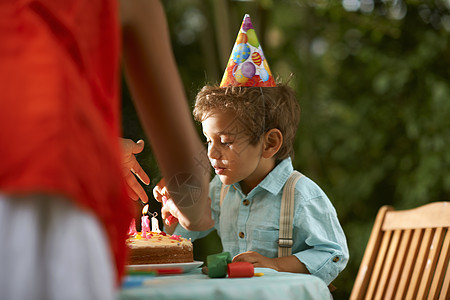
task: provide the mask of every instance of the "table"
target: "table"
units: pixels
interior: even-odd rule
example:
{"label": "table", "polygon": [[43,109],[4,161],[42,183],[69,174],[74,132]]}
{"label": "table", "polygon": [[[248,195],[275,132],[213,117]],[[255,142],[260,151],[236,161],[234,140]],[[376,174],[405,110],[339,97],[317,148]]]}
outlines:
{"label": "table", "polygon": [[[227,299],[268,299],[272,300],[277,299],[281,299],[286,300],[291,299],[318,300],[322,299],[331,300],[331,295],[325,283],[320,279],[314,276],[305,274],[297,274],[281,272],[266,268],[255,268],[255,272],[262,272],[265,276],[248,278],[210,278],[206,275],[202,274],[200,267],[180,275],[169,275],[140,278],[144,280],[143,285],[136,287],[126,287],[121,289],[118,299],[126,300],[133,299],[156,299],[161,300],[208,299],[218,300]],[[136,276],[127,276],[124,282],[136,280]]]}

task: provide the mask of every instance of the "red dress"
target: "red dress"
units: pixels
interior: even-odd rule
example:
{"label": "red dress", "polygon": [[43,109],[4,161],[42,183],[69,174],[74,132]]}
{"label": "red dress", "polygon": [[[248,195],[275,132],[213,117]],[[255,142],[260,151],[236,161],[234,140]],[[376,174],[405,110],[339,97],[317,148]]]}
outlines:
{"label": "red dress", "polygon": [[26,193],[45,193],[62,194],[73,200],[81,207],[96,214],[101,221],[108,236],[120,276],[123,270],[125,251],[124,241],[131,216],[131,203],[127,196],[120,167],[119,128],[119,58],[120,33],[118,25],[118,7],[116,1],[110,0],[35,1],[23,0],[0,0],[0,192],[9,194]]}

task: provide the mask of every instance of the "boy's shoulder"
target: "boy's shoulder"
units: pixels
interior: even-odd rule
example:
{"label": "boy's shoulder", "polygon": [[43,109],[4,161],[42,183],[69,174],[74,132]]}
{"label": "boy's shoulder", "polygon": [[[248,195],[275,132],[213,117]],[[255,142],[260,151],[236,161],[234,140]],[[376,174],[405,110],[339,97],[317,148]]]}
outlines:
{"label": "boy's shoulder", "polygon": [[302,174],[303,175],[297,182],[295,188],[296,192],[300,194],[300,196],[304,199],[311,199],[320,197],[324,197],[327,198],[326,194],[318,184],[308,177],[306,175]]}

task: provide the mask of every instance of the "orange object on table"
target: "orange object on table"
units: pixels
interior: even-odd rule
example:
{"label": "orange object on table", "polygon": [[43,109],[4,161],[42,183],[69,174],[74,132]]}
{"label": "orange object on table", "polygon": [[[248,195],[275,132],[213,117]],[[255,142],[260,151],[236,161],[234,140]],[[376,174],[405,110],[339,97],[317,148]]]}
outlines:
{"label": "orange object on table", "polygon": [[230,278],[249,277],[253,277],[254,275],[254,265],[248,262],[233,262],[235,263],[230,263],[227,265],[227,269],[228,277]]}

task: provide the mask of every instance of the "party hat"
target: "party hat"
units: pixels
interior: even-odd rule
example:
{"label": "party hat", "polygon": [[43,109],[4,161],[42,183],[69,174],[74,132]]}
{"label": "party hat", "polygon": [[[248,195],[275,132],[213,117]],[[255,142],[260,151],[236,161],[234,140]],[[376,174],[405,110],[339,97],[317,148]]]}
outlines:
{"label": "party hat", "polygon": [[249,86],[272,87],[276,86],[275,82],[266,59],[263,53],[262,48],[258,40],[249,15],[247,13],[244,18],[235,43],[220,85],[220,87],[235,86]]}

